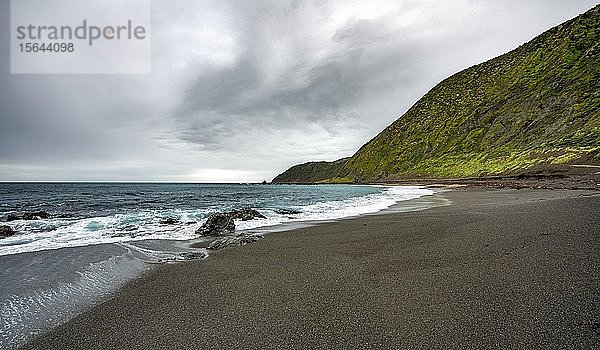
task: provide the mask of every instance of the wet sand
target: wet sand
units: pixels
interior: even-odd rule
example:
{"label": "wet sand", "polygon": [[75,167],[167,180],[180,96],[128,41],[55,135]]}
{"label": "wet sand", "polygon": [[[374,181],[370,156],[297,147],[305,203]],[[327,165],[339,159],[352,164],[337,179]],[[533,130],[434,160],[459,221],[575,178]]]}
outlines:
{"label": "wet sand", "polygon": [[587,349],[600,347],[600,197],[584,191],[459,189],[440,194],[452,204],[415,212],[372,215],[272,234],[255,244],[215,252],[206,260],[164,266],[124,287],[114,297],[27,344],[25,349],[305,349],[482,348],[505,349]]}

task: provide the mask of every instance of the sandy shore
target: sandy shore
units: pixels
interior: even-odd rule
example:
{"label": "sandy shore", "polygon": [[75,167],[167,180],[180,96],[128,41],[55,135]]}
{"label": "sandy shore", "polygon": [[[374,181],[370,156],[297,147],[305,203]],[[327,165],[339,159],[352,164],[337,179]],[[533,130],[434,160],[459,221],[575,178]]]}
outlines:
{"label": "sandy shore", "polygon": [[350,348],[379,349],[407,348],[588,349],[600,346],[600,196],[589,196],[587,192],[547,190],[471,190],[453,190],[442,195],[453,204],[416,212],[373,215],[268,235],[256,244],[214,252],[207,260],[165,266],[123,288],[115,297],[27,344],[26,349],[260,349]]}

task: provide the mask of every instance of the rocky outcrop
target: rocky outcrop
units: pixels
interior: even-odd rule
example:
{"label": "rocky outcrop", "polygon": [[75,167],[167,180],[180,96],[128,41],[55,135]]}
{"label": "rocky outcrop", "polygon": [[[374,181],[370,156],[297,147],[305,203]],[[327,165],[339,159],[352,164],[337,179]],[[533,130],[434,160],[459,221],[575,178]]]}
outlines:
{"label": "rocky outcrop", "polygon": [[234,219],[238,219],[244,221],[252,220],[258,218],[267,218],[255,209],[248,208],[244,208],[242,209],[236,210],[232,210],[230,213]]}
{"label": "rocky outcrop", "polygon": [[10,226],[4,225],[2,226],[0,226],[0,239],[9,237],[15,235],[17,232],[13,230]]}
{"label": "rocky outcrop", "polygon": [[20,215],[14,214],[10,214],[8,215],[6,220],[7,222],[19,220],[31,220],[48,219],[50,218],[50,214],[44,211],[38,211],[36,212],[27,212],[19,216]]}
{"label": "rocky outcrop", "polygon": [[242,208],[244,209],[233,210],[229,212],[212,214],[202,226],[196,230],[196,234],[202,236],[220,236],[232,234],[235,230],[235,224],[234,220],[238,219],[244,221],[252,220],[258,218],[267,218],[256,210],[249,208]]}
{"label": "rocky outcrop", "polygon": [[213,250],[217,250],[222,249],[229,246],[241,246],[245,245],[249,243],[253,243],[257,241],[263,237],[259,235],[241,235],[239,236],[227,236],[216,240],[209,244],[208,249]]}
{"label": "rocky outcrop", "polygon": [[231,234],[235,231],[235,225],[233,216],[229,213],[216,213],[212,214],[202,226],[196,230],[195,234],[202,236],[219,236]]}

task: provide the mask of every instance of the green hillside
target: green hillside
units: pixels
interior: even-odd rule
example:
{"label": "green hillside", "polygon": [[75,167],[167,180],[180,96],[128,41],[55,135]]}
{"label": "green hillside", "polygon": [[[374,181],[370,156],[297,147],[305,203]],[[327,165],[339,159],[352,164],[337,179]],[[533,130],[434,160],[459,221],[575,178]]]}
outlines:
{"label": "green hillside", "polygon": [[309,182],[333,178],[349,178],[360,181],[426,176],[433,177],[461,177],[500,174],[522,170],[541,164],[559,164],[581,159],[599,161],[600,137],[600,60],[600,5],[584,14],[546,32],[511,52],[453,75],[440,83],[415,104],[410,110],[366,144],[351,159],[336,161],[345,163],[339,173],[332,173],[330,165],[319,163],[316,173],[308,175],[309,171],[298,165],[277,177],[274,182]]}
{"label": "green hillside", "polygon": [[281,183],[312,183],[323,182],[334,183],[353,182],[353,179],[343,178],[339,175],[345,171],[344,167],[350,158],[344,158],[333,162],[310,162],[293,166],[285,172],[276,177],[272,182]]}

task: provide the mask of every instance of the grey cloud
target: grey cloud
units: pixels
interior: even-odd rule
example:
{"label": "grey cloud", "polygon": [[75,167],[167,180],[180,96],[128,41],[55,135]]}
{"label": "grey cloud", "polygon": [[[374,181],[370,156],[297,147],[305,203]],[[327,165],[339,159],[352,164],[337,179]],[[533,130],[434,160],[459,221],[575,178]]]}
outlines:
{"label": "grey cloud", "polygon": [[[272,176],[295,163],[311,160],[329,160],[350,155],[362,144],[405,111],[437,82],[457,71],[507,51],[545,30],[594,6],[596,1],[533,0],[525,3],[515,0],[492,1],[477,0],[437,1],[433,0],[375,1],[330,1],[231,0],[227,1],[189,1],[153,2],[153,74],[148,76],[115,76],[77,75],[71,76],[9,75],[9,49],[0,51],[0,180],[76,179],[206,181],[205,176],[217,176],[219,180],[261,180]],[[0,45],[8,49],[8,5],[7,1],[0,3]]]}

